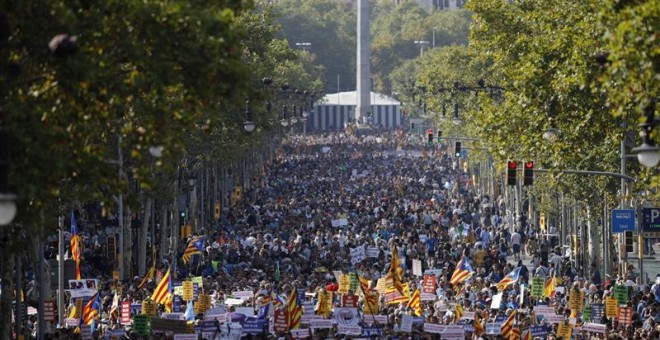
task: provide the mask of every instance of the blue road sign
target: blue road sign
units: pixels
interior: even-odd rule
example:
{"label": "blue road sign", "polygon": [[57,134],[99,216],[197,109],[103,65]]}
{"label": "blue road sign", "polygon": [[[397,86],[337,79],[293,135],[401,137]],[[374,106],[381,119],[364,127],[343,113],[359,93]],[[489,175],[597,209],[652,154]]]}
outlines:
{"label": "blue road sign", "polygon": [[627,231],[635,231],[635,211],[632,209],[613,209],[611,217],[612,223],[612,233],[621,233]]}
{"label": "blue road sign", "polygon": [[642,211],[642,231],[647,233],[649,232],[653,232],[655,233],[660,232],[660,208],[643,208]]}

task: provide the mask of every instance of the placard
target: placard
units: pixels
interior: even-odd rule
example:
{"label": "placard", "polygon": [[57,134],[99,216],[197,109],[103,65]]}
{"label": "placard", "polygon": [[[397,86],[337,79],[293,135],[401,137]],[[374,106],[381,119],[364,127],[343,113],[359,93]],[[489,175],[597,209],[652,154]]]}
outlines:
{"label": "placard", "polygon": [[619,305],[624,305],[628,303],[628,287],[619,285],[614,288],[614,296],[617,300]]}
{"label": "placard", "polygon": [[492,300],[490,308],[493,309],[500,309],[501,302],[503,294],[504,293],[499,293],[497,294],[492,296]]}
{"label": "placard", "polygon": [[49,301],[44,301],[44,321],[49,322],[53,322],[57,321],[57,306],[54,300],[47,300]]}
{"label": "placard", "polygon": [[422,276],[422,265],[421,260],[413,259],[412,262],[413,271],[413,275],[418,276]]}
{"label": "placard", "polygon": [[339,277],[338,283],[339,283],[338,293],[343,294],[348,294],[350,290],[350,279],[349,275],[343,274],[342,273]]}
{"label": "placard", "polygon": [[339,219],[331,220],[331,223],[333,227],[340,227],[348,225],[348,223],[347,219],[343,218],[344,219]]}
{"label": "placard", "polygon": [[549,330],[547,326],[545,325],[531,325],[530,328],[531,335],[534,337],[544,337],[548,335],[549,334]]}
{"label": "placard", "polygon": [[443,333],[447,326],[445,325],[429,323],[424,323],[423,328],[424,332],[434,334],[439,334]]}
{"label": "placard", "polygon": [[91,340],[92,338],[91,325],[81,325],[80,327],[80,331],[81,337],[83,340]]}
{"label": "placard", "polygon": [[333,327],[333,323],[332,320],[326,319],[312,319],[314,320],[310,320],[310,329],[329,329]]}
{"label": "placard", "polygon": [[379,258],[380,251],[378,247],[368,247],[367,250],[367,256],[370,258]]}
{"label": "placard", "polygon": [[185,301],[192,301],[194,298],[194,283],[191,281],[183,281],[182,284],[182,299]]}
{"label": "placard", "polygon": [[584,292],[576,289],[571,289],[569,295],[569,309],[576,312],[581,311],[584,307]]}
{"label": "placard", "polygon": [[617,317],[617,301],[615,298],[611,297],[606,297],[605,310],[606,317]]}
{"label": "placard", "polygon": [[364,247],[361,246],[351,249],[350,248],[351,264],[354,265],[366,259],[366,252]]}
{"label": "placard", "polygon": [[363,320],[362,320],[365,325],[371,325],[377,323],[381,325],[385,325],[388,324],[388,319],[387,315],[379,315],[374,314],[370,315],[367,315],[363,316]]}
{"label": "placard", "polygon": [[632,307],[618,307],[617,314],[617,319],[620,324],[626,325],[630,325],[632,322]]}
{"label": "placard", "polygon": [[447,325],[445,329],[441,335],[441,339],[444,340],[464,340],[465,338],[465,330],[462,326],[458,325]]}
{"label": "placard", "polygon": [[358,307],[358,296],[356,295],[343,295],[342,298],[342,302],[341,306],[344,307]]}
{"label": "placard", "polygon": [[377,281],[376,290],[377,290],[379,294],[385,294],[387,291],[389,287],[393,285],[391,277],[388,281],[386,278],[379,278]]}
{"label": "placard", "polygon": [[149,317],[146,315],[141,314],[143,315],[135,315],[133,318],[133,322],[132,329],[137,333],[140,335],[144,336],[148,335],[149,331],[148,329]]}
{"label": "placard", "polygon": [[211,306],[211,299],[210,295],[204,294],[200,294],[197,301],[196,305],[198,305],[201,312],[202,313],[206,312]]}
{"label": "placard", "polygon": [[243,291],[236,291],[231,294],[233,297],[248,301],[249,300],[253,297],[254,293],[250,290],[245,290]]}
{"label": "placard", "polygon": [[538,297],[542,297],[543,295],[545,283],[543,278],[537,277],[532,278],[532,282],[530,290],[531,296]]}
{"label": "placard", "polygon": [[291,334],[294,338],[298,339],[302,339],[306,338],[310,336],[310,330],[308,329],[293,329],[291,330]]}
{"label": "placard", "polygon": [[156,316],[157,312],[157,303],[154,302],[150,300],[144,300],[142,303],[141,314],[149,316]]}
{"label": "placard", "polygon": [[274,316],[274,320],[273,322],[274,326],[274,330],[277,332],[286,332],[288,329],[286,313],[286,311],[282,310],[276,310]]}
{"label": "placard", "polygon": [[581,318],[583,321],[590,320],[591,320],[591,317],[592,307],[588,305],[583,308]]}
{"label": "placard", "polygon": [[571,324],[561,323],[558,326],[557,332],[557,336],[562,338],[565,339],[571,339],[571,336],[573,327]]}
{"label": "placard", "polygon": [[410,333],[412,332],[413,318],[412,316],[408,315],[402,315],[401,318],[400,331]]}
{"label": "placard", "polygon": [[337,334],[343,334],[348,335],[357,336],[361,335],[362,331],[362,328],[358,325],[344,325],[338,324],[337,327]]}
{"label": "placard", "polygon": [[607,326],[605,324],[591,323],[584,323],[581,327],[582,331],[597,333],[604,334],[606,333]]}
{"label": "placard", "polygon": [[426,274],[424,275],[423,284],[423,288],[421,292],[435,295],[437,287],[436,286],[436,276],[432,274]]}
{"label": "placard", "polygon": [[83,307],[83,303],[84,299],[82,298],[77,298],[75,302],[75,312],[73,317],[77,319],[81,319],[82,317]]}
{"label": "placard", "polygon": [[[591,307],[592,311],[591,312],[591,318],[590,320],[594,322],[599,323],[605,314],[605,305],[603,304],[595,304],[591,305]],[[584,320],[582,321],[586,321],[588,320]]]}
{"label": "placard", "polygon": [[124,325],[129,325],[131,322],[131,302],[129,301],[122,301],[120,310],[121,314],[121,324]]}

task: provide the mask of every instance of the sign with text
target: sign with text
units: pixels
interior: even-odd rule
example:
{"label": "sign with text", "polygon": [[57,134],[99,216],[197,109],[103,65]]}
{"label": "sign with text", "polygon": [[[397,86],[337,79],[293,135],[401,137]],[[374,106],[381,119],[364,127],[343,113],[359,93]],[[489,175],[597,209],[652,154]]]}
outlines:
{"label": "sign with text", "polygon": [[194,283],[191,281],[183,281],[182,284],[182,299],[185,301],[190,301],[194,299]]}
{"label": "sign with text", "polygon": [[49,322],[53,322],[57,321],[57,307],[55,301],[51,300],[49,300],[44,302],[44,321]]}
{"label": "sign with text", "polygon": [[632,307],[618,307],[617,314],[617,321],[621,324],[626,325],[630,325],[632,322]]}
{"label": "sign with text", "polygon": [[660,233],[660,208],[643,208],[642,211],[642,231],[646,233]]}
{"label": "sign with text", "polygon": [[420,276],[422,276],[422,264],[421,260],[413,259],[412,263],[413,271],[413,275]]}
{"label": "sign with text", "polygon": [[356,295],[343,295],[342,298],[342,307],[358,307],[358,296]]}
{"label": "sign with text", "polygon": [[121,311],[121,324],[124,325],[129,325],[131,322],[131,305],[130,301],[122,301],[121,304],[120,313]]}
{"label": "sign with text", "polygon": [[612,227],[612,233],[622,233],[626,231],[635,231],[635,211],[632,209],[613,209],[611,213]]}
{"label": "sign with text", "polygon": [[436,276],[431,274],[425,274],[424,277],[423,284],[423,288],[422,292],[425,293],[433,294],[435,295],[437,287],[436,286]]}
{"label": "sign with text", "polygon": [[606,297],[605,310],[606,317],[617,317],[617,309],[618,305],[616,299],[612,297]]}

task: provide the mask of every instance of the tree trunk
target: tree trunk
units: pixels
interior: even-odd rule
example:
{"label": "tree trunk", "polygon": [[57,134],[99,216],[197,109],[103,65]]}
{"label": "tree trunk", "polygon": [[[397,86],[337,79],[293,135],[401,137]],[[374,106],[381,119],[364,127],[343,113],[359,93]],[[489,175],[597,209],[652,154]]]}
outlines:
{"label": "tree trunk", "polygon": [[[147,260],[147,239],[149,227],[151,224],[151,219],[153,202],[153,198],[147,198],[145,205],[144,212],[142,220],[142,224],[138,233],[138,247],[137,251],[138,261],[138,276],[142,277],[146,274]],[[154,239],[155,235],[152,235],[152,245],[155,240]]]}
{"label": "tree trunk", "polygon": [[[0,256],[0,273],[2,281],[2,294],[0,294],[0,310],[5,311],[12,311],[12,294],[10,293],[14,291],[14,256],[11,253]],[[9,340],[12,332],[11,327],[11,312],[0,312],[0,340]]]}
{"label": "tree trunk", "polygon": [[125,274],[128,273],[128,277],[132,278],[134,276],[133,261],[132,263],[134,243],[133,242],[133,235],[132,222],[131,209],[127,206],[124,213],[124,226],[125,230],[124,243],[124,257],[123,255],[124,262]]}
{"label": "tree trunk", "polygon": [[160,235],[160,239],[158,251],[158,258],[161,259],[168,255],[169,245],[169,238],[170,232],[169,234],[170,227],[168,224],[168,220],[169,212],[166,205],[161,206],[161,221],[159,231]]}

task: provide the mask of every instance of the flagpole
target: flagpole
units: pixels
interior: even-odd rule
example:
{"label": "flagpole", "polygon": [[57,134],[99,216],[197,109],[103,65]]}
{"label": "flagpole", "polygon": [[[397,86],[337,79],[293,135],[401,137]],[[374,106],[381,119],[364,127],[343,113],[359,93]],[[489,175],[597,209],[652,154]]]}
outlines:
{"label": "flagpole", "polygon": [[58,323],[60,326],[64,326],[64,247],[63,224],[63,217],[59,215],[58,220],[58,224],[59,228],[58,233],[58,257],[59,255],[58,264],[58,293],[57,297],[58,313]]}

